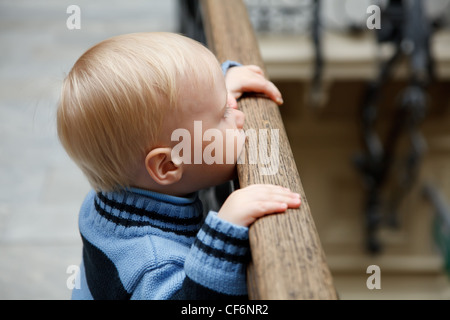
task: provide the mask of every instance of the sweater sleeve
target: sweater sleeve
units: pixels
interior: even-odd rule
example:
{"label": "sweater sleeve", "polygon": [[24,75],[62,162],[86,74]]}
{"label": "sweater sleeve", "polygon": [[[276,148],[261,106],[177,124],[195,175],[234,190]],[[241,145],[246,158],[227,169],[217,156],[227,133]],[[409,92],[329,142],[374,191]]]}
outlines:
{"label": "sweater sleeve", "polygon": [[224,76],[226,75],[226,73],[228,70],[229,69],[236,66],[240,66],[243,65],[235,61],[229,60],[228,60],[221,64],[222,71]]}
{"label": "sweater sleeve", "polygon": [[248,228],[234,225],[217,217],[217,213],[212,211],[208,215],[203,226],[199,232],[189,254],[186,259],[184,268],[186,275],[181,288],[172,298],[177,299],[216,299],[247,298],[246,271],[246,267],[250,256],[248,238]]}

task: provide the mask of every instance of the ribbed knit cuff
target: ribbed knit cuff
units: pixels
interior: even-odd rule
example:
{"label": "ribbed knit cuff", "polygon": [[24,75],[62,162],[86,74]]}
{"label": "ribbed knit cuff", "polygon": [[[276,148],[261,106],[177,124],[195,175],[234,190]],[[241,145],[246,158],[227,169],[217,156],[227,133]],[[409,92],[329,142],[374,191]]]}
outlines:
{"label": "ribbed knit cuff", "polygon": [[223,63],[222,64],[221,66],[223,74],[225,77],[227,70],[231,68],[236,66],[240,66],[243,65],[239,63],[234,61],[228,60]]}
{"label": "ribbed knit cuff", "polygon": [[199,232],[189,254],[186,259],[185,266],[186,275],[194,281],[212,290],[231,295],[247,295],[246,276],[246,268],[249,257],[248,228],[232,224],[219,218],[216,212],[211,211],[208,215],[203,226]]}

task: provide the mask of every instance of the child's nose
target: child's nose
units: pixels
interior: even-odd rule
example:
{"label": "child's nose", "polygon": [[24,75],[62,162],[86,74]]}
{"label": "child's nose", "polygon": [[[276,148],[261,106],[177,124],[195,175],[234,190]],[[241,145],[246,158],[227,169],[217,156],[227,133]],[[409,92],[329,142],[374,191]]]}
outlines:
{"label": "child's nose", "polygon": [[244,124],[245,120],[245,115],[242,111],[235,109],[233,109],[233,111],[235,115],[235,120],[237,129],[243,129]]}

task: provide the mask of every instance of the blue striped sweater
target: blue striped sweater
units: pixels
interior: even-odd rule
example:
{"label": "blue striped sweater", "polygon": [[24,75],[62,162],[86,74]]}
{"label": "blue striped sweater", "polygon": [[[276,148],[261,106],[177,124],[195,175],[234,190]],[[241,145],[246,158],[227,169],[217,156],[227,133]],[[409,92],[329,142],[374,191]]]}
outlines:
{"label": "blue striped sweater", "polygon": [[[138,189],[132,189],[122,192],[98,193],[91,191],[84,200],[79,217],[79,227],[83,245],[82,262],[80,268],[80,287],[73,289],[72,299],[214,299],[247,298],[247,292],[245,276],[246,264],[249,257],[248,238],[248,228],[233,225],[217,217],[217,213],[212,211],[203,219],[201,202],[196,194],[189,198],[181,198]],[[237,62],[227,60],[221,66],[224,76],[229,68],[241,65]]]}
{"label": "blue striped sweater", "polygon": [[79,227],[83,243],[83,257],[80,269],[80,289],[73,289],[72,299],[218,299],[247,298],[246,276],[246,264],[249,258],[248,228],[234,225],[217,217],[217,213],[211,211],[203,218],[201,201],[196,194],[189,198],[183,198],[160,194],[139,189],[132,189],[121,192],[97,193],[92,191],[88,194],[80,210]]}

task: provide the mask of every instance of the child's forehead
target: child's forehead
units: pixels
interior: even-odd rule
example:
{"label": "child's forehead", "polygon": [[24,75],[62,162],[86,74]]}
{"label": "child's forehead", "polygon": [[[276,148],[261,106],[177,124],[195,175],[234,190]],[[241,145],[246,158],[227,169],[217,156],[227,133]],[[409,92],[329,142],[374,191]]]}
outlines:
{"label": "child's forehead", "polygon": [[224,78],[221,72],[213,78],[211,75],[206,75],[198,79],[184,79],[181,85],[181,89],[178,96],[178,107],[182,113],[187,112],[190,114],[200,113],[204,111],[203,109],[211,107],[212,104],[216,105],[220,104],[221,107],[226,104],[227,94]]}
{"label": "child's forehead", "polygon": [[186,74],[179,79],[179,86],[181,87],[180,94],[181,98],[187,98],[201,94],[210,95],[208,94],[213,94],[214,91],[222,89],[225,87],[225,80],[219,65],[217,63],[217,69],[215,64],[208,67],[193,67],[196,69],[194,71]]}

